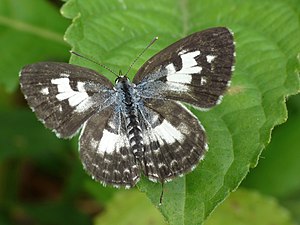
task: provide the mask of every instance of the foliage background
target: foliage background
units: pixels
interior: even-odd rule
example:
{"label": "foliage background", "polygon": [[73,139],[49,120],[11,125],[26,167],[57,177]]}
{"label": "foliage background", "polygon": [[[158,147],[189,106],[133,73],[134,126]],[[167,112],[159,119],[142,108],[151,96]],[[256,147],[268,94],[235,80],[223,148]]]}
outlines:
{"label": "foliage background", "polygon": [[[90,55],[116,70],[120,68],[124,71],[140,49],[148,43],[145,35],[126,42],[126,37],[137,37],[141,32],[145,34],[153,29],[160,33],[174,32],[174,36],[168,39],[161,35],[159,42],[144,56],[143,61],[156,51],[171,43],[189,30],[179,31],[174,21],[187,16],[172,17],[178,8],[184,8],[185,4],[201,7],[205,13],[191,16],[191,21],[185,20],[180,23],[193,23],[192,30],[217,25],[231,25],[237,33],[239,54],[234,82],[243,84],[238,78],[247,73],[261,75],[278,72],[274,68],[289,74],[294,73],[300,60],[299,34],[300,10],[300,0],[254,1],[242,3],[238,1],[177,1],[173,6],[167,1],[161,1],[160,5],[152,5],[155,10],[161,10],[160,17],[154,18],[150,3],[141,1],[139,5],[145,14],[141,17],[133,6],[130,20],[123,24],[130,32],[120,34],[118,39],[105,38],[118,35],[113,28],[122,25],[119,15],[114,13],[115,4],[125,5],[126,1],[117,1],[112,4],[102,0],[103,12],[113,12],[95,28],[99,43],[86,42],[81,32],[83,20],[78,19],[65,35],[67,42],[63,40],[64,33],[72,22],[58,13],[63,2],[46,0],[0,0],[0,85],[0,224],[165,224],[163,217],[145,194],[136,190],[126,191],[117,191],[111,188],[104,188],[90,179],[85,173],[78,158],[76,138],[71,141],[58,140],[55,135],[43,127],[28,108],[18,87],[18,71],[26,64],[41,61],[68,61],[70,45],[84,53],[88,50]],[[238,190],[226,199],[207,220],[205,224],[287,224],[300,223],[300,147],[300,96],[296,95],[288,99],[289,118],[286,123],[274,129],[271,142],[261,156],[257,168],[251,171]],[[81,1],[70,0],[62,11],[65,17],[76,19],[78,15],[74,12],[82,10],[81,15],[87,25],[89,16],[84,17],[84,9],[76,9]],[[153,203],[159,193],[159,188],[143,181],[138,187],[147,193]],[[196,221],[201,211],[196,204],[189,212],[182,212],[180,220],[187,221],[195,215],[192,221]],[[175,205],[168,210],[161,210],[171,224],[181,224],[173,220],[171,211],[177,210]],[[243,176],[236,170],[230,180],[235,182],[228,189],[233,190]],[[267,101],[266,111],[272,114],[273,110],[272,105],[280,104],[280,97],[277,102]],[[247,55],[253,48],[262,49],[269,54]],[[277,121],[272,121],[273,126],[285,120],[285,113],[283,109]],[[222,196],[218,196],[211,208],[220,203],[226,195],[225,191]],[[115,45],[121,47],[110,51],[110,41],[120,41]],[[92,1],[85,1],[86,11],[93,9]],[[209,121],[209,117],[221,114],[217,109],[203,119]],[[259,150],[252,160],[245,163],[253,166],[259,154]],[[294,93],[290,89],[294,84],[286,84],[287,93]],[[230,104],[229,100],[219,110],[226,110]],[[167,193],[167,205],[173,205]],[[267,145],[267,131],[265,140],[258,144]],[[243,139],[249,134],[238,135],[244,144]],[[269,80],[265,85],[274,84],[275,80]],[[78,59],[72,58],[72,62],[83,63]],[[179,200],[189,205],[188,199]],[[279,36],[270,36],[270,30]],[[178,180],[178,186],[187,181]],[[113,23],[109,18],[113,18],[118,22]],[[250,126],[252,122],[249,119],[246,125]],[[189,14],[189,11],[183,10],[183,14]]]}

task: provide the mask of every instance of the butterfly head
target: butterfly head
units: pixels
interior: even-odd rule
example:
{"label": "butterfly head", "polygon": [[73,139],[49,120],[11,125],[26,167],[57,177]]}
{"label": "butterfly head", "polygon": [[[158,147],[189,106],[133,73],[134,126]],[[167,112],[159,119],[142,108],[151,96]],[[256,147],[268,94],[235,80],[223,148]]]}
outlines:
{"label": "butterfly head", "polygon": [[128,83],[129,80],[127,76],[125,75],[119,75],[115,80],[115,82],[116,84],[121,83],[121,84]]}

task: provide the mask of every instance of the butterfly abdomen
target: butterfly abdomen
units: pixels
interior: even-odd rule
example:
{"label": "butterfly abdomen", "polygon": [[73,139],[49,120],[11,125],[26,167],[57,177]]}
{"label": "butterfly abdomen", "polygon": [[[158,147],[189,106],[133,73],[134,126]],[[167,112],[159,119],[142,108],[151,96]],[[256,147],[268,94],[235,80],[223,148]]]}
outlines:
{"label": "butterfly abdomen", "polygon": [[126,77],[122,78],[119,78],[118,83],[116,86],[119,90],[119,92],[121,96],[121,100],[120,100],[122,105],[121,107],[124,119],[125,120],[126,130],[132,152],[136,159],[139,161],[143,158],[143,151],[144,153],[143,146],[144,146],[143,142],[142,131],[140,126],[140,122],[138,117],[138,113],[136,105],[138,100],[137,100],[132,86]]}

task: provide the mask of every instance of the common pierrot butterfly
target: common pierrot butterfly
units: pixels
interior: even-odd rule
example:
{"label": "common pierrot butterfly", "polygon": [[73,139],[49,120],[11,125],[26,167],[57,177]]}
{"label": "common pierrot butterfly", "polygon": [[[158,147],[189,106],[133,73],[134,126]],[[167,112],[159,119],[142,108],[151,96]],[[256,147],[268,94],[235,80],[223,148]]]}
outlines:
{"label": "common pierrot butterfly", "polygon": [[207,151],[207,142],[204,128],[199,121],[181,102],[206,110],[220,103],[222,97],[230,82],[234,62],[235,50],[232,32],[223,27],[217,27],[198,32],[181,39],[158,53],[151,58],[139,69],[132,82],[124,75],[118,75],[115,86],[105,77],[90,69],[65,63],[51,62],[41,62],[25,66],[20,73],[20,79],[21,89],[30,107],[46,127],[54,131],[59,138],[70,138],[80,130],[79,147],[80,157],[87,172],[96,180],[104,184],[128,188],[133,187],[139,180],[142,174],[152,181],[164,183],[184,174],[194,169]]}

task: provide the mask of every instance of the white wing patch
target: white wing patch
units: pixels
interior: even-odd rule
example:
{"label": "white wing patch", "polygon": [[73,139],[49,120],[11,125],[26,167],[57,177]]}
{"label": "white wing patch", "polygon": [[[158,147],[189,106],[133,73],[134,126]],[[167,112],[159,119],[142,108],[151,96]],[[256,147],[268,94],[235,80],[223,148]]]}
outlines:
{"label": "white wing patch", "polygon": [[203,76],[202,76],[200,81],[200,85],[205,85],[207,82],[207,78]]}
{"label": "white wing patch", "polygon": [[[71,87],[69,83],[70,82],[69,78],[63,77],[65,78],[60,78],[50,80],[52,84],[56,84],[59,93],[55,97],[60,101],[67,99],[68,99],[69,104],[72,108],[73,107],[78,105],[79,106],[75,109],[80,112],[84,111],[86,108],[86,104],[89,98],[89,97],[84,88],[84,83],[82,82],[77,82],[77,87],[78,91],[74,91]],[[85,103],[84,104],[84,105],[81,104]]]}
{"label": "white wing patch", "polygon": [[46,88],[42,88],[40,92],[40,93],[44,95],[48,95],[49,93],[49,91],[48,87],[44,87]]}
{"label": "white wing patch", "polygon": [[128,139],[126,135],[117,134],[110,132],[105,129],[103,131],[102,139],[101,137],[100,143],[96,141],[92,139],[91,144],[91,145],[96,148],[98,153],[103,154],[106,152],[106,153],[111,154],[115,151],[118,151],[122,147],[127,146],[125,147],[129,147],[129,143]]}
{"label": "white wing patch", "polygon": [[207,62],[210,63],[217,57],[212,55],[207,55],[206,58]]}
{"label": "white wing patch", "polygon": [[173,63],[170,64],[166,66],[167,72],[167,83],[172,87],[176,89],[177,88],[181,91],[185,91],[189,88],[186,86],[183,85],[185,84],[191,84],[192,80],[192,75],[190,74],[201,73],[202,69],[202,67],[201,66],[197,66],[197,63],[195,59],[196,56],[200,55],[200,51],[199,50],[192,52],[188,52],[187,54],[184,50],[180,52],[179,52],[182,62],[182,66],[181,70],[177,71],[176,71]]}
{"label": "white wing patch", "polygon": [[103,131],[103,135],[100,141],[100,143],[97,149],[97,153],[98,152],[102,154],[106,153],[111,154],[116,148],[116,144],[119,138],[119,135],[115,134],[110,132],[105,129]]}
{"label": "white wing patch", "polygon": [[200,55],[200,51],[198,49],[197,51],[185,53],[180,55],[180,56],[182,60],[182,69],[176,73],[191,73],[189,74],[196,73],[200,73],[203,67],[197,66],[197,61],[196,63],[195,57]]}
{"label": "white wing patch", "polygon": [[155,127],[153,131],[156,133],[159,138],[158,141],[162,143],[159,144],[163,145],[164,144],[163,141],[167,142],[168,144],[172,144],[176,142],[177,141],[181,143],[184,139],[184,135],[177,129],[171,124],[166,120],[164,120],[161,124],[156,127]]}

